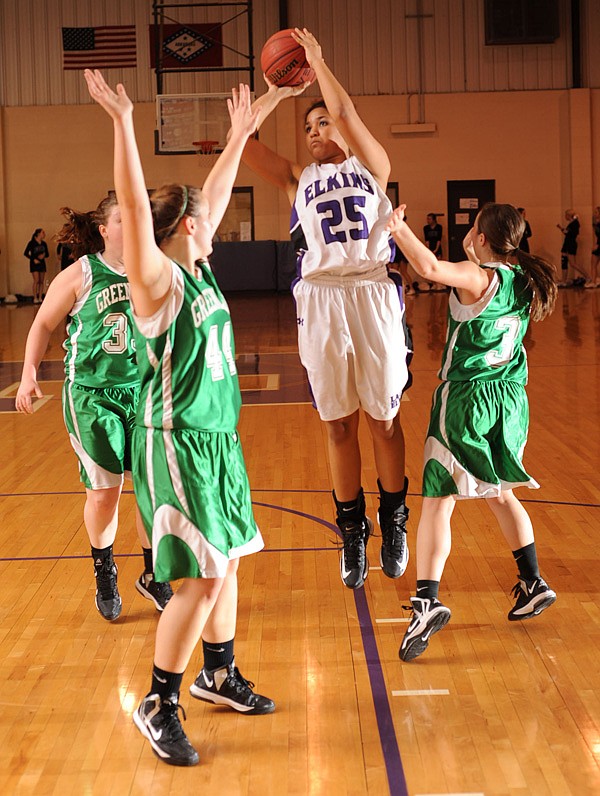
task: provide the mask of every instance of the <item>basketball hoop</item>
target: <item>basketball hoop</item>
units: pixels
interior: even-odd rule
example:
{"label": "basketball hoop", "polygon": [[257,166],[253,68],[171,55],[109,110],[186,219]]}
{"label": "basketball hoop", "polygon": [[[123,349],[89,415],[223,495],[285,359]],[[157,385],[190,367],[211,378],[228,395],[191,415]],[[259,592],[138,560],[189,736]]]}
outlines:
{"label": "basketball hoop", "polygon": [[195,141],[191,143],[195,148],[197,154],[203,162],[212,161],[214,156],[218,154],[217,149],[219,142],[216,140],[204,140],[200,141]]}

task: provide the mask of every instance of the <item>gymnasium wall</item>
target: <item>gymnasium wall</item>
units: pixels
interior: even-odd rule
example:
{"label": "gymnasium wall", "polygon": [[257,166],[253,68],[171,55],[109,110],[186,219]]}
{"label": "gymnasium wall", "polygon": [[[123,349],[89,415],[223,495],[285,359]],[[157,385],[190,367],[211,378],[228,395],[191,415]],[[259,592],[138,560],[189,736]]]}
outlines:
{"label": "gymnasium wall", "polygon": [[[526,47],[484,47],[483,42],[483,0],[421,0],[421,32],[416,29],[417,0],[289,0],[289,24],[303,21],[319,35],[329,62],[354,96],[358,109],[392,157],[392,180],[399,182],[400,198],[409,205],[409,220],[419,229],[428,211],[445,212],[447,179],[496,179],[497,199],[525,206],[533,229],[532,248],[555,259],[563,237],[556,228],[567,207],[574,206],[582,220],[581,251],[586,263],[591,246],[590,210],[600,201],[600,66],[592,43],[600,39],[600,3],[582,0],[585,89],[571,89],[569,2],[560,0],[561,37],[555,44]],[[151,0],[2,0],[0,14],[0,297],[8,292],[30,293],[30,275],[22,252],[35,226],[45,227],[51,252],[56,251],[50,239],[62,222],[57,208],[66,204],[82,209],[91,209],[112,185],[112,128],[107,116],[89,101],[81,73],[61,70],[60,26],[137,23],[138,31],[138,69],[109,70],[107,77],[113,83],[121,79],[137,100],[135,118],[148,186],[174,180],[202,183],[206,171],[194,156],[162,157],[154,156],[155,88],[145,43],[151,15]],[[306,162],[300,119],[309,97],[285,102],[262,127],[262,140],[289,158]],[[289,210],[285,199],[242,167],[236,185],[254,186],[256,238],[286,239]],[[167,92],[219,91],[231,84],[236,73],[175,76],[166,88]],[[254,0],[254,44],[257,54],[264,39],[278,26],[278,0]],[[437,126],[434,133],[392,134],[391,125],[425,122]],[[230,41],[241,48],[244,31],[237,22]]]}

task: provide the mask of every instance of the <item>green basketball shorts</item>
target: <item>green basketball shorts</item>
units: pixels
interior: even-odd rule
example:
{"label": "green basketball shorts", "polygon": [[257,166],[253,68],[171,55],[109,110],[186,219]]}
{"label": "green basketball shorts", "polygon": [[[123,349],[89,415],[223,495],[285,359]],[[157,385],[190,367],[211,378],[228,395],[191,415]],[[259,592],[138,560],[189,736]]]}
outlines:
{"label": "green basketball shorts", "polygon": [[539,488],[537,482],[523,469],[522,458],[527,438],[529,418],[528,399],[523,385],[506,381],[474,381],[470,382],[443,382],[434,393],[430,421],[424,454],[423,496],[436,497],[455,495],[462,498],[481,497],[497,497],[500,492],[520,486]]}
{"label": "green basketball shorts", "polygon": [[133,477],[136,496],[146,529],[152,542],[155,577],[158,582],[187,578],[222,578],[226,576],[229,560],[256,552],[263,547],[263,540],[254,520],[248,480],[241,446],[237,432],[209,432],[187,429],[157,429],[135,426],[133,438]]}
{"label": "green basketball shorts", "polygon": [[135,409],[139,392],[138,387],[112,388],[102,389],[81,386],[66,380],[63,386],[63,416],[72,446],[79,460],[80,478],[86,488],[94,490],[120,486],[123,482],[124,474],[131,470],[131,442],[135,419]]}

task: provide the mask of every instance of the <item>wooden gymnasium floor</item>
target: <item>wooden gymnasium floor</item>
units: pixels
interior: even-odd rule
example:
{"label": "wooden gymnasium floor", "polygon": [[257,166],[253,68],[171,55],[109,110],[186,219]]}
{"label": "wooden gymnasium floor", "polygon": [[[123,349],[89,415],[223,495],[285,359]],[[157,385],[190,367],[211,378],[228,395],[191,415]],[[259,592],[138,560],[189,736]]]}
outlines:
{"label": "wooden gymnasium floor", "polygon": [[[186,730],[201,752],[200,766],[181,770],[159,763],[131,721],[132,712],[148,688],[157,613],[133,588],[143,565],[134,530],[132,494],[124,494],[116,550],[124,609],[119,622],[105,623],[94,608],[94,583],[82,515],[83,499],[75,463],[62,422],[60,400],[60,336],[55,334],[44,371],[49,398],[31,418],[10,412],[24,344],[35,307],[0,308],[0,518],[0,684],[0,794],[175,794],[357,796],[452,794],[584,796],[600,793],[600,574],[599,397],[600,291],[562,290],[555,314],[529,334],[531,428],[525,463],[543,486],[538,492],[520,491],[535,525],[542,572],[559,595],[555,606],[535,620],[516,625],[506,620],[516,568],[483,502],[461,502],[455,512],[453,549],[441,589],[454,618],[419,661],[403,665],[396,654],[410,614],[404,607],[415,581],[414,556],[403,579],[391,581],[378,570],[378,538],[371,541],[368,552],[372,566],[365,588],[353,593],[340,584],[323,429],[311,407],[297,358],[293,306],[289,295],[239,295],[230,297],[244,391],[241,427],[256,513],[268,547],[241,564],[237,660],[244,675],[278,703],[274,715],[253,718],[193,700],[186,691],[201,662],[197,651],[186,674],[181,700],[188,714]],[[423,440],[445,329],[446,293],[409,297],[408,310],[415,337],[414,384],[402,406],[410,484],[410,547],[414,551]],[[363,422],[364,481],[371,517],[376,513],[374,460]]]}

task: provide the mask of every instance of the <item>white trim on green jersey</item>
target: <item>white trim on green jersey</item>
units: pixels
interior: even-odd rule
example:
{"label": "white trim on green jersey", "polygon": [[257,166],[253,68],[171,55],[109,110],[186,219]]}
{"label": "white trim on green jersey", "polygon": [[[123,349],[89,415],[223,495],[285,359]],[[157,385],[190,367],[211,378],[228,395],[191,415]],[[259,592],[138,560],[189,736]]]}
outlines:
{"label": "white trim on green jersey", "polygon": [[507,380],[527,384],[527,358],[522,342],[529,323],[531,306],[531,291],[524,275],[517,266],[513,267],[503,263],[485,263],[480,267],[493,270],[491,281],[482,297],[473,304],[461,304],[455,289],[451,292],[448,305],[448,329],[439,376],[442,381]]}

